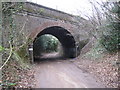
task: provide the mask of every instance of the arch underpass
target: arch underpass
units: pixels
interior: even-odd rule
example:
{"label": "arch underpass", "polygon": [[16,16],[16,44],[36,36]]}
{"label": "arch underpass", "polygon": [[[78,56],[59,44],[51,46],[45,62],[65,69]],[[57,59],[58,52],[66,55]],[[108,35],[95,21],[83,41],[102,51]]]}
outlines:
{"label": "arch underpass", "polygon": [[37,35],[33,42],[33,58],[35,54],[36,55],[39,55],[37,50],[39,50],[39,46],[37,46],[37,43],[39,43],[39,41],[37,41],[38,38],[43,35],[48,34],[55,36],[60,42],[63,48],[64,57],[67,58],[72,58],[76,57],[76,44],[74,43],[76,43],[74,38],[70,32],[64,28],[59,26],[50,26],[52,27],[48,27],[43,30],[37,34]]}
{"label": "arch underpass", "polygon": [[[35,46],[33,49],[35,39],[42,35],[49,34],[55,36],[61,43],[64,48],[65,57],[76,57],[80,55],[80,52],[83,46],[82,42],[89,39],[89,28],[83,26],[89,24],[88,21],[81,17],[77,17],[73,15],[68,14],[54,9],[40,5],[34,3],[28,2],[27,2],[23,4],[23,8],[19,11],[16,13],[12,14],[13,16],[13,21],[16,25],[15,26],[16,30],[15,31],[15,36],[17,36],[13,38],[17,40],[18,37],[18,41],[17,45],[20,45],[25,44],[25,50],[27,54],[28,52],[28,57],[31,63],[32,61],[33,63],[33,53],[36,53],[32,50],[34,49],[35,51]],[[2,35],[4,44],[7,45],[8,43],[7,37],[9,33],[10,28],[6,27],[10,25],[7,23],[8,25],[4,26],[4,28],[3,33],[6,35]],[[20,33],[20,37],[18,34]],[[21,36],[22,34],[23,36],[22,38]],[[17,2],[16,5],[18,4]]]}

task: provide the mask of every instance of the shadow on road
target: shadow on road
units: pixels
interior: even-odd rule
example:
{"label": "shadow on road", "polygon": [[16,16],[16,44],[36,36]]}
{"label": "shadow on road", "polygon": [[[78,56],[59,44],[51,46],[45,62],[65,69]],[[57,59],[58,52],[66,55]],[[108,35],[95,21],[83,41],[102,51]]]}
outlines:
{"label": "shadow on road", "polygon": [[69,59],[56,53],[49,53],[47,54],[43,54],[41,57],[37,58],[34,57],[34,62],[37,63],[42,62],[51,61],[49,62],[60,60],[67,60]]}
{"label": "shadow on road", "polygon": [[34,58],[34,62],[36,63],[48,61],[52,61],[63,60],[68,60],[68,58],[62,57],[53,57],[49,58]]}

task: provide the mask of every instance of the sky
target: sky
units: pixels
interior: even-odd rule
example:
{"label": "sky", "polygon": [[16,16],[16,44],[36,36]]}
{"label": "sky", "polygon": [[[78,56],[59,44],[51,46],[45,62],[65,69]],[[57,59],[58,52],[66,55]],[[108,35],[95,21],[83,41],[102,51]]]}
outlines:
{"label": "sky", "polygon": [[[76,15],[80,15],[84,17],[86,16],[84,15],[91,15],[92,13],[92,8],[90,2],[89,4],[89,0],[27,0],[41,5],[48,7],[62,11],[70,14]],[[101,0],[96,0],[100,2]],[[82,15],[81,13],[82,11]],[[104,1],[106,0],[103,0]]]}

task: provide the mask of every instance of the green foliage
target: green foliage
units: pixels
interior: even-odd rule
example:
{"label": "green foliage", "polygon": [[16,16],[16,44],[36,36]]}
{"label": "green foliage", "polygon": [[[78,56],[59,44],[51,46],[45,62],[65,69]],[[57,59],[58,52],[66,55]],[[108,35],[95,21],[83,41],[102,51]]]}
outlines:
{"label": "green foliage", "polygon": [[114,4],[113,8],[112,6],[112,11],[113,11],[112,15],[106,16],[107,17],[107,21],[109,21],[105,24],[105,28],[103,28],[104,32],[102,33],[104,33],[101,37],[100,43],[102,44],[105,49],[109,52],[115,52],[119,50],[120,50],[120,21],[119,23],[120,16],[119,18],[120,12],[120,8],[119,4],[115,3]]}
{"label": "green foliage", "polygon": [[[23,2],[2,2],[2,30],[3,28],[2,33],[3,33],[2,37],[4,42],[3,41],[3,46],[4,47],[0,46],[0,52],[3,51],[2,54],[3,55],[2,58],[2,70],[5,72],[2,72],[3,76],[3,81],[7,80],[6,81],[5,83],[3,82],[1,86],[9,87],[14,86],[16,85],[18,78],[16,78],[15,79],[14,74],[19,77],[16,72],[17,71],[13,69],[16,67],[13,67],[13,63],[14,61],[18,63],[18,68],[20,68],[22,64],[25,64],[22,68],[26,69],[25,68],[27,67],[27,63],[24,61],[27,60],[28,60],[28,56],[27,49],[28,43],[29,43],[27,35],[26,36],[23,32],[19,32],[23,29],[24,29],[24,24],[21,29],[20,27],[18,31],[18,28],[15,26],[17,26],[14,18],[14,15],[21,11],[23,8]],[[10,79],[12,77],[16,83],[13,82],[12,79],[6,80],[8,77],[5,75],[8,74],[10,75]],[[7,63],[11,63],[10,65]],[[24,43],[23,41],[24,39]],[[8,43],[9,42],[11,43]],[[11,71],[8,71],[9,70]],[[8,72],[10,73],[7,73]]]}
{"label": "green foliage", "polygon": [[82,56],[90,60],[95,60],[99,62],[99,60],[97,60],[103,58],[103,53],[105,53],[107,51],[103,48],[102,47],[100,43],[99,45],[99,40],[95,40],[97,41],[93,43],[94,46],[89,50],[91,51],[89,51],[85,54]]}
{"label": "green foliage", "polygon": [[[25,39],[28,39],[24,33],[25,32],[18,32],[22,30],[17,30],[18,28],[16,27],[16,23],[14,19],[14,14],[15,14],[22,11],[23,9],[23,4],[25,3],[21,2],[3,2],[2,5],[2,9],[3,19],[2,21],[4,22],[2,22],[5,33],[6,35],[7,33],[7,36],[3,36],[3,38],[7,38],[7,41],[11,43],[13,48],[13,52],[14,52],[13,56],[18,57],[19,54],[19,56],[21,59],[21,60],[25,59],[25,61],[27,56],[26,53],[27,55],[26,51],[27,53],[26,47],[27,49],[28,43],[29,41]],[[7,48],[9,48],[9,45],[9,43],[4,43],[7,44],[8,44],[8,45],[5,45],[5,47],[8,46]],[[18,54],[15,54],[16,51]],[[23,26],[21,29],[24,28]],[[24,39],[24,44],[23,42]],[[1,47],[0,50],[2,49]]]}
{"label": "green foliage", "polygon": [[0,46],[0,52],[4,50],[4,47]]}
{"label": "green foliage", "polygon": [[43,42],[42,46],[44,51],[46,52],[57,51],[58,44],[58,40],[52,36],[48,35],[44,35],[46,36],[42,36],[41,39],[42,44]]}
{"label": "green foliage", "polygon": [[41,50],[44,52],[53,52],[53,51],[57,52],[58,44],[58,39],[51,35],[44,35],[39,38],[39,39],[41,46]]}

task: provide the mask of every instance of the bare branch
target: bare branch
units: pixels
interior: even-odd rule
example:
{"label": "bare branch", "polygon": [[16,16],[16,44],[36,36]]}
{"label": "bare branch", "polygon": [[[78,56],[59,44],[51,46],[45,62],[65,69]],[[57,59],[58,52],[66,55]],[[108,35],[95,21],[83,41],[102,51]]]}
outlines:
{"label": "bare branch", "polygon": [[11,58],[13,49],[11,43],[10,44],[10,52],[8,57],[5,62],[0,68],[0,70],[6,65],[10,58]]}

